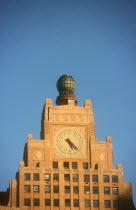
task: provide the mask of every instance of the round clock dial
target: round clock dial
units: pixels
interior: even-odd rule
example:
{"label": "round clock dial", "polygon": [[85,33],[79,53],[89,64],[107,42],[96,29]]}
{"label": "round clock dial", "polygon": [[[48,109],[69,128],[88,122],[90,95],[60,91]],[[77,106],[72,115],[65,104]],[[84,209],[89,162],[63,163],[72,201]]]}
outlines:
{"label": "round clock dial", "polygon": [[61,151],[68,154],[74,154],[80,151],[82,147],[82,140],[80,136],[76,131],[70,130],[66,130],[64,131],[58,136],[57,143],[58,146]]}

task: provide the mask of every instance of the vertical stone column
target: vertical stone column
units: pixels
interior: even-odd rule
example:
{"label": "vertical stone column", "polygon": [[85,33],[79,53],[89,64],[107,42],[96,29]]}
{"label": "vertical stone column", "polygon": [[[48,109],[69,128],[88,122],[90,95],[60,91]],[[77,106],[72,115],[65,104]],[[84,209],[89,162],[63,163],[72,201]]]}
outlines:
{"label": "vertical stone column", "polygon": [[20,161],[19,170],[19,207],[24,206],[24,161]]}
{"label": "vertical stone column", "polygon": [[16,196],[17,198],[17,181],[15,179],[11,179],[13,180],[10,180],[10,196],[9,200],[8,207],[16,207],[17,205]]}

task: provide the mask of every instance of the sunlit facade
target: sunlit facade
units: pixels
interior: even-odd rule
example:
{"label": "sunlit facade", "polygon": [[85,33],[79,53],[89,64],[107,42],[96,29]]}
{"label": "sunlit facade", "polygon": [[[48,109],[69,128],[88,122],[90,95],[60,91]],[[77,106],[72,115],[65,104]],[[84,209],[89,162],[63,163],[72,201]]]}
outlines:
{"label": "sunlit facade", "polygon": [[78,210],[82,209],[91,210],[100,210],[111,209],[115,210],[119,209],[124,210],[134,209],[132,198],[132,194],[131,183],[123,181],[123,174],[122,165],[118,164],[115,170],[113,166],[113,161],[112,138],[109,136],[106,137],[106,141],[97,141],[95,133],[95,126],[91,100],[86,100],[83,107],[77,105],[77,100],[74,94],[74,90],[76,85],[72,77],[68,75],[64,75],[57,81],[57,86],[59,93],[56,102],[57,106],[53,106],[51,99],[46,99],[42,114],[41,125],[41,138],[38,140],[33,139],[32,134],[28,134],[28,138],[24,150],[24,159],[20,162],[18,171],[16,177],[16,179],[10,180],[9,199],[7,207],[1,206],[0,210],[9,209],[16,209],[41,210],[45,209],[64,210]]}

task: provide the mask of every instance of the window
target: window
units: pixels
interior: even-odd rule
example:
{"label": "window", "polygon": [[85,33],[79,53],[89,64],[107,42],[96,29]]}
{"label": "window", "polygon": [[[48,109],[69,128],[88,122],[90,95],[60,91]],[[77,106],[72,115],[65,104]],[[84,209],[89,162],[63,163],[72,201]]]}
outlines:
{"label": "window", "polygon": [[99,193],[98,188],[97,186],[93,186],[93,194],[98,194]]}
{"label": "window", "polygon": [[104,187],[104,194],[110,194],[110,187]]}
{"label": "window", "polygon": [[35,193],[39,193],[39,185],[34,185],[33,188],[33,192]]}
{"label": "window", "polygon": [[70,174],[64,174],[64,180],[66,181],[70,181]]}
{"label": "window", "polygon": [[70,193],[70,186],[64,186],[65,190],[65,193]]}
{"label": "window", "polygon": [[120,208],[119,201],[120,200],[113,200],[113,208]]}
{"label": "window", "polygon": [[69,169],[69,162],[65,162],[63,163],[64,169]]}
{"label": "window", "polygon": [[112,175],[112,182],[114,183],[118,183],[118,176],[116,175]]}
{"label": "window", "polygon": [[90,175],[86,174],[84,176],[84,182],[89,182],[90,180]]}
{"label": "window", "polygon": [[53,174],[53,180],[55,181],[59,181],[59,174]]}
{"label": "window", "polygon": [[73,193],[77,193],[75,194],[79,193],[79,187],[77,186],[73,186]]}
{"label": "window", "polygon": [[84,186],[84,193],[86,194],[90,194],[90,187],[88,186]]}
{"label": "window", "polygon": [[74,199],[73,203],[74,205],[74,207],[79,207],[79,199]]}
{"label": "window", "polygon": [[110,200],[105,200],[104,202],[105,208],[110,208],[111,206]]}
{"label": "window", "polygon": [[24,176],[24,180],[26,181],[30,181],[30,173],[25,173]]}
{"label": "window", "polygon": [[89,199],[85,199],[85,207],[90,207],[90,200]]}
{"label": "window", "polygon": [[59,193],[59,187],[60,186],[56,185],[54,186],[53,187],[53,192],[55,193]]}
{"label": "window", "polygon": [[72,162],[72,169],[77,169],[78,167],[77,162]]}
{"label": "window", "polygon": [[35,181],[39,181],[39,174],[38,173],[34,173],[33,176],[33,180]]}
{"label": "window", "polygon": [[30,198],[25,198],[24,201],[24,205],[26,206],[30,206],[31,202],[30,204]]}
{"label": "window", "polygon": [[34,198],[33,202],[34,200],[34,206],[39,206],[40,201],[39,200],[38,198]]}
{"label": "window", "polygon": [[30,193],[30,189],[32,189],[30,187],[32,186],[29,185],[24,185],[24,192],[26,193]]}
{"label": "window", "polygon": [[114,195],[118,195],[119,194],[118,189],[118,187],[114,187],[113,186],[112,191]]}
{"label": "window", "polygon": [[73,174],[73,182],[77,182],[78,180],[78,174]]}
{"label": "window", "polygon": [[93,200],[93,207],[99,207],[99,200]]}
{"label": "window", "polygon": [[54,199],[54,206],[59,206],[59,199]]}
{"label": "window", "polygon": [[83,169],[88,169],[88,162],[83,162]]}
{"label": "window", "polygon": [[94,169],[97,170],[98,170],[98,164],[95,164]]}
{"label": "window", "polygon": [[109,182],[109,175],[104,175],[103,178],[104,183],[105,182]]}
{"label": "window", "polygon": [[98,182],[98,175],[92,175],[92,181],[94,182]]}
{"label": "window", "polygon": [[55,161],[51,164],[53,164],[53,168],[56,169],[58,168],[58,163],[59,162]]}
{"label": "window", "polygon": [[71,206],[71,204],[70,199],[65,199],[65,206]]}
{"label": "window", "polygon": [[48,185],[46,186],[45,187],[45,193],[50,193],[50,186]]}
{"label": "window", "polygon": [[45,174],[45,181],[50,181],[50,174]]}
{"label": "window", "polygon": [[40,162],[37,162],[36,165],[36,167],[40,167]]}
{"label": "window", "polygon": [[51,204],[51,200],[49,199],[45,199],[45,206],[50,206]]}

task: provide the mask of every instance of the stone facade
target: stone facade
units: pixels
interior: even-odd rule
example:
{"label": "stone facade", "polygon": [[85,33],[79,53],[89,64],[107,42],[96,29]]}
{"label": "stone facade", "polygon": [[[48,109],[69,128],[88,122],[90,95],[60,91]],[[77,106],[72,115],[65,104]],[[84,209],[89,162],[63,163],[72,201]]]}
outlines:
{"label": "stone facade", "polygon": [[41,127],[41,139],[37,140],[33,139],[32,134],[28,134],[28,139],[24,149],[24,160],[20,162],[19,169],[16,176],[16,179],[10,181],[9,194],[9,201],[7,206],[1,206],[0,210],[41,210],[45,209],[64,210],[78,210],[85,209],[98,210],[113,209],[130,210],[134,209],[132,197],[131,183],[123,181],[123,174],[122,165],[118,164],[116,169],[113,168],[113,162],[112,139],[109,135],[104,143],[96,140],[95,131],[95,126],[92,107],[90,100],[86,100],[83,107],[76,106],[74,100],[68,99],[66,103],[61,105],[59,100],[59,106],[52,106],[52,99],[46,99],[42,114]]}

